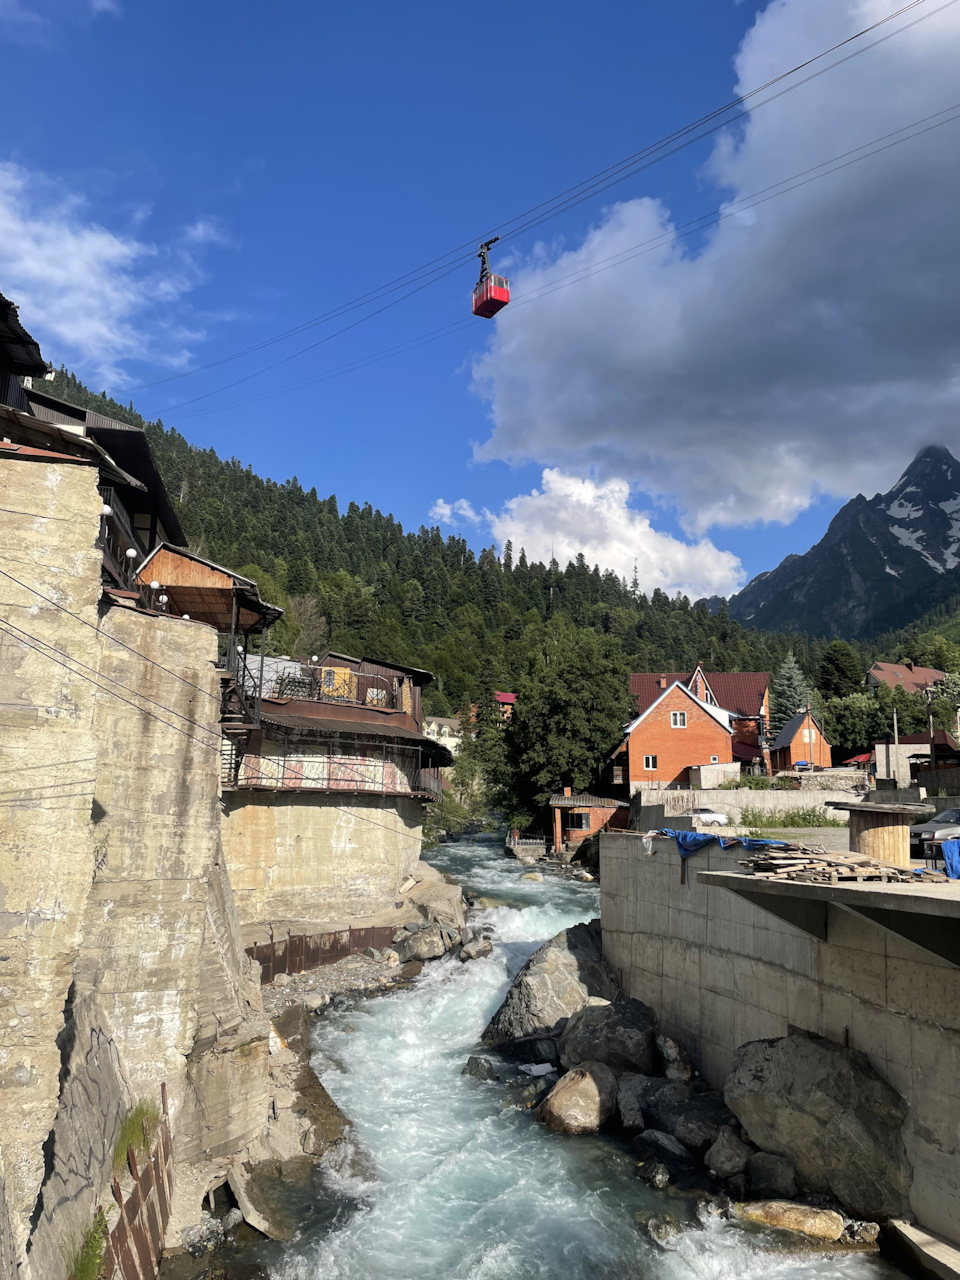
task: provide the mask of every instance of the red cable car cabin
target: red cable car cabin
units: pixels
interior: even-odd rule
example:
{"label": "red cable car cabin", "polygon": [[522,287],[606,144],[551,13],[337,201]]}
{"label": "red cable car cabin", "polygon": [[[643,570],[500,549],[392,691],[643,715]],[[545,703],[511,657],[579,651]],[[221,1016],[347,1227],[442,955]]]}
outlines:
{"label": "red cable car cabin", "polygon": [[486,318],[491,318],[510,302],[509,282],[505,277],[489,274],[480,279],[473,292],[473,314]]}

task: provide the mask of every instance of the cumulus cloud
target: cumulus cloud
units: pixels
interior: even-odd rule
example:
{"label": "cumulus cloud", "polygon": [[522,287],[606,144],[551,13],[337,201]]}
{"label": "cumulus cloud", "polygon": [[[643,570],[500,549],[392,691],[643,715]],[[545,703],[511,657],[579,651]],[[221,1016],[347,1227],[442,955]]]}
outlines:
{"label": "cumulus cloud", "polygon": [[91,19],[101,14],[119,16],[122,11],[118,0],[91,0],[78,4],[76,0],[0,0],[0,32],[17,43],[42,46],[51,43],[59,29],[68,24]]}
{"label": "cumulus cloud", "polygon": [[[931,441],[953,442],[960,419],[960,245],[955,230],[960,201],[960,122],[947,124],[717,224],[702,243],[674,238],[672,212],[654,198],[631,199],[609,208],[576,248],[557,254],[541,246],[512,278],[517,302],[577,271],[593,271],[614,255],[644,244],[645,252],[551,295],[502,311],[490,349],[475,365],[475,385],[489,399],[494,428],[478,457],[538,463],[605,479],[616,476],[678,508],[691,531],[763,520],[789,521],[820,491],[840,496],[886,488],[915,448]],[[957,102],[960,10],[954,6],[759,110],[717,142],[704,175],[703,211],[734,202]],[[735,58],[738,92],[747,90],[887,13],[888,0],[774,0],[758,17]]]}
{"label": "cumulus cloud", "polygon": [[547,468],[542,472],[541,487],[507,500],[498,514],[484,510],[482,518],[462,499],[452,504],[438,499],[429,514],[442,523],[457,524],[460,518],[486,525],[501,546],[510,540],[516,556],[522,547],[531,559],[548,563],[553,557],[563,566],[582,553],[587,561],[631,581],[635,571],[641,589],[648,594],[658,587],[672,595],[678,590],[694,598],[716,594],[729,595],[741,586],[745,577],[739,558],[704,539],[688,542],[654,530],[648,516],[629,507],[630,487],[624,480],[614,479],[603,482],[580,478]]}
{"label": "cumulus cloud", "polygon": [[464,499],[457,499],[452,504],[442,499],[437,499],[430,509],[429,515],[442,523],[454,525],[465,523],[476,526],[482,524],[483,518],[475,510],[470,502]]}
{"label": "cumulus cloud", "polygon": [[80,373],[94,375],[118,389],[128,382],[121,362],[136,359],[174,368],[185,365],[203,332],[185,322],[181,299],[203,279],[197,256],[187,246],[158,246],[133,235],[110,230],[93,220],[81,196],[65,193],[43,176],[15,164],[0,163],[0,289],[20,306],[23,323],[37,337],[48,360],[68,362]]}

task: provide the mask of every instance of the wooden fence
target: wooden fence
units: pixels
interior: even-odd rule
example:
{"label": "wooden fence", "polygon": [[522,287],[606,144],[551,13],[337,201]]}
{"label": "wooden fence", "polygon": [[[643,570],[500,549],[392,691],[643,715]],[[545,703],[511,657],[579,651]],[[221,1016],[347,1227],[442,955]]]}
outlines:
{"label": "wooden fence", "polygon": [[128,1162],[135,1186],[125,1200],[119,1182],[114,1180],[111,1190],[120,1210],[120,1217],[108,1236],[103,1272],[104,1280],[156,1280],[166,1228],[170,1218],[173,1177],[173,1157],[168,1110],[166,1086],[161,1084],[162,1114],[154,1146],[149,1158],[139,1167],[133,1150],[128,1151]]}

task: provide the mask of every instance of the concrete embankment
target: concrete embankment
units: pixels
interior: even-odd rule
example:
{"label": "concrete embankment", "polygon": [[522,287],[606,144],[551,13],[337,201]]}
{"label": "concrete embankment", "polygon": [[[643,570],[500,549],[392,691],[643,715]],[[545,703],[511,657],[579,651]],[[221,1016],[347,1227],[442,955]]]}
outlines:
{"label": "concrete embankment", "polygon": [[[903,1116],[899,1129],[908,1171],[908,1208],[922,1227],[960,1245],[960,969],[955,945],[959,886],[814,886],[805,899],[774,902],[761,881],[739,885],[737,893],[701,873],[738,874],[740,850],[710,845],[687,864],[685,877],[675,843],[630,833],[601,837],[601,890],[604,954],[627,995],[655,1009],[663,1032],[684,1041],[697,1068],[711,1085],[723,1089],[750,1042],[784,1038],[799,1030],[859,1056],[875,1078],[902,1100]],[[791,1140],[781,1132],[775,1140],[785,1154]],[[875,1085],[878,1113],[890,1114]]]}

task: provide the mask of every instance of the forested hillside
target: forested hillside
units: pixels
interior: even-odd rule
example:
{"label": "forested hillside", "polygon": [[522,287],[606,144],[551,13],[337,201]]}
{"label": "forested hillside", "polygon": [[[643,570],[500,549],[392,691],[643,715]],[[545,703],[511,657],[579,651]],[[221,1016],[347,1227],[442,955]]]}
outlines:
{"label": "forested hillside", "polygon": [[672,599],[657,589],[650,597],[615,575],[579,560],[564,567],[528,562],[522,548],[505,547],[501,558],[492,546],[476,555],[461,536],[444,537],[437,527],[408,532],[390,515],[352,502],[342,513],[335,496],[322,497],[293,478],[282,483],[260,477],[240,462],[191,445],[178,431],[145,420],[132,408],[91,392],[63,369],[46,388],[51,394],[144,427],[193,550],[259,580],[263,596],[285,607],[289,614],[272,636],[279,651],[302,654],[321,651],[324,646],[375,655],[430,669],[438,677],[427,702],[433,714],[454,714],[466,697],[475,698],[491,687],[513,688],[550,617],[559,615],[576,625],[618,638],[633,670],[686,670],[701,659],[709,670],[777,670],[791,648],[811,681],[819,669],[827,641],[748,630],[730,620],[723,606],[715,615],[681,597]]}

